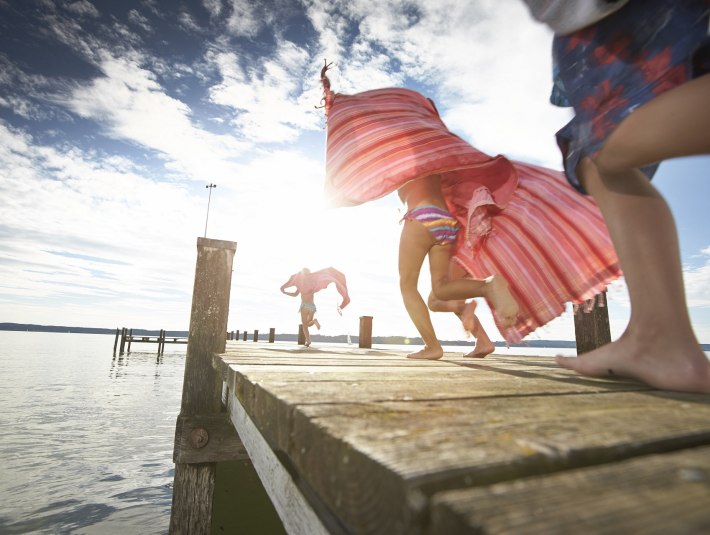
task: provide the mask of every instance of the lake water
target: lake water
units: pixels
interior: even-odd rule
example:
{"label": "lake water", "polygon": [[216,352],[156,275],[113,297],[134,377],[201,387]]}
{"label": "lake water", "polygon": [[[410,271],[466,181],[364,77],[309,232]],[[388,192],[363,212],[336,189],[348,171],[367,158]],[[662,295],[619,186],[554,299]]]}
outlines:
{"label": "lake water", "polygon": [[172,458],[175,423],[180,407],[186,346],[167,345],[164,354],[158,359],[155,345],[143,345],[144,351],[113,358],[114,336],[1,331],[0,336],[0,484],[0,533],[163,534],[168,530],[174,472]]}
{"label": "lake water", "polygon": [[[166,345],[165,354],[158,358],[155,345],[134,345],[131,354],[113,357],[114,337],[105,335],[0,331],[0,530],[1,534],[163,534],[168,532],[174,472],[172,458],[175,422],[180,409],[186,345]],[[532,348],[497,348],[496,353],[515,355],[574,355],[574,349]],[[470,347],[445,346],[445,351],[468,352]],[[406,346],[375,346],[375,349],[413,349]],[[241,472],[239,478],[250,477],[249,473]]]}

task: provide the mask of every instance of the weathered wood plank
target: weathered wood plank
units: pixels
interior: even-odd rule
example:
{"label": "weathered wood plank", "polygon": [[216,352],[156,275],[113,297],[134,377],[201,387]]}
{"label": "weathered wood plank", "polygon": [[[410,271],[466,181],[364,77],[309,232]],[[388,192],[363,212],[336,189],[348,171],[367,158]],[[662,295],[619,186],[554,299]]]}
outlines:
{"label": "weathered wood plank", "polygon": [[526,479],[484,487],[440,493],[434,497],[430,534],[505,534],[596,533],[691,534],[710,533],[710,448],[700,448],[671,454],[648,456],[613,464],[569,471],[558,474]]}
{"label": "weathered wood plank", "polygon": [[195,416],[179,416],[177,421],[173,457],[174,463],[200,463],[245,460],[249,457],[229,417],[226,413]]}
{"label": "weathered wood plank", "polygon": [[231,420],[243,441],[255,469],[288,533],[292,535],[325,535],[332,534],[334,530],[328,530],[305,497],[292,477],[263,438],[254,424],[236,398],[230,397],[228,408]]}

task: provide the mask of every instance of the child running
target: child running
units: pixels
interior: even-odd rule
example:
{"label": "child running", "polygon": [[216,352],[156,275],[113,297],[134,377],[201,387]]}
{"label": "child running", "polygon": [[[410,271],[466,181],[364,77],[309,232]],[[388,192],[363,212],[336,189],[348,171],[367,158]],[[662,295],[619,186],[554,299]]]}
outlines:
{"label": "child running", "polygon": [[[330,206],[354,206],[397,191],[406,208],[399,249],[400,285],[404,304],[426,347],[408,356],[417,359],[439,359],[444,353],[432,327],[429,311],[416,286],[423,260],[429,258],[433,296],[428,300],[436,309],[459,313],[465,329],[473,334],[479,324],[474,313],[475,304],[461,301],[478,296],[487,299],[497,326],[505,340],[512,344],[563,313],[567,302],[581,303],[606,289],[607,284],[622,275],[600,211],[591,200],[579,195],[567,184],[562,173],[482,153],[447,129],[431,100],[414,91],[402,88],[385,88],[347,95],[331,91],[326,64],[321,72],[327,121],[326,171],[325,196]],[[454,263],[466,275],[462,279],[448,277]],[[473,356],[484,356],[493,350],[482,349]]]}
{"label": "child running", "polygon": [[556,33],[553,42],[553,59],[556,74],[552,103],[574,106],[575,118],[557,133],[567,178],[576,189],[593,197],[602,211],[623,268],[632,308],[627,329],[618,340],[575,358],[557,357],[559,365],[589,376],[625,376],[661,389],[710,393],[710,362],[699,344],[692,327],[686,302],[677,232],[669,206],[650,182],[658,163],[671,158],[710,153],[710,42],[708,34],[710,3],[706,0],[633,0],[600,3],[600,11],[588,13],[587,20],[575,20],[577,1],[526,0],[534,18],[547,23]]}
{"label": "child running", "polygon": [[[333,267],[312,272],[307,267],[292,275],[280,288],[281,292],[292,297],[301,296],[301,303],[299,309],[304,337],[304,345],[309,348],[311,341],[309,327],[315,326],[319,331],[321,326],[315,316],[317,310],[314,300],[314,294],[325,288],[330,284],[334,283],[343,300],[338,307],[338,313],[350,302],[345,276]],[[295,287],[294,291],[286,291],[291,287]]]}

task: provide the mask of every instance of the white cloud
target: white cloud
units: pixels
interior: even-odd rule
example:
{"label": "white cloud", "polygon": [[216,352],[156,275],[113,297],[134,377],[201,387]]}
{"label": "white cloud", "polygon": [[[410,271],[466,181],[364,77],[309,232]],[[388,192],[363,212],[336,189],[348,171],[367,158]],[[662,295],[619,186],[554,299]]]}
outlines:
{"label": "white cloud", "polygon": [[92,3],[87,0],[76,0],[65,5],[65,8],[69,11],[77,15],[84,16],[95,17],[99,17],[100,13]]}
{"label": "white cloud", "polygon": [[218,17],[222,12],[223,7],[221,0],[202,0],[202,4],[212,17]]}
{"label": "white cloud", "polygon": [[160,152],[168,161],[168,167],[191,178],[203,180],[206,175],[217,176],[228,176],[234,173],[232,161],[250,147],[251,143],[239,141],[231,136],[213,134],[194,126],[191,121],[189,105],[167,95],[153,74],[129,59],[108,57],[100,64],[106,76],[92,80],[88,85],[77,87],[72,93],[68,105],[80,116],[94,120],[102,126],[108,136],[129,141]]}
{"label": "white cloud", "polygon": [[284,142],[295,141],[304,130],[317,130],[322,116],[313,109],[320,99],[320,91],[316,89],[314,80],[309,91],[304,91],[303,75],[313,70],[312,62],[306,51],[292,43],[284,41],[280,43],[274,56],[246,69],[241,68],[239,55],[231,52],[219,53],[209,56],[220,72],[223,81],[209,89],[212,101],[233,111],[232,123],[244,137],[255,142]]}
{"label": "white cloud", "polygon": [[153,29],[148,19],[144,16],[136,9],[131,9],[128,13],[128,20],[139,27],[147,33],[152,33]]}
{"label": "white cloud", "polygon": [[239,37],[255,37],[258,32],[265,26],[271,17],[267,17],[265,10],[259,10],[259,3],[246,0],[231,0],[231,6],[232,10],[227,21],[227,28],[232,35]]}

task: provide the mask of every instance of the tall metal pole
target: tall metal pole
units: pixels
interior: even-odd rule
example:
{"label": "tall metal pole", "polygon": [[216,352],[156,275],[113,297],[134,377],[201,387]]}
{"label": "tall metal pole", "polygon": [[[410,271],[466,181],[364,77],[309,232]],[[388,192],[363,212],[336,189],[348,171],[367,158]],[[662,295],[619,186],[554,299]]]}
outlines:
{"label": "tall metal pole", "polygon": [[216,185],[216,184],[211,183],[205,186],[209,190],[208,203],[206,219],[205,227],[204,236],[206,239],[207,227],[208,220],[209,214],[209,210],[211,198],[211,194],[212,188],[218,187]]}

